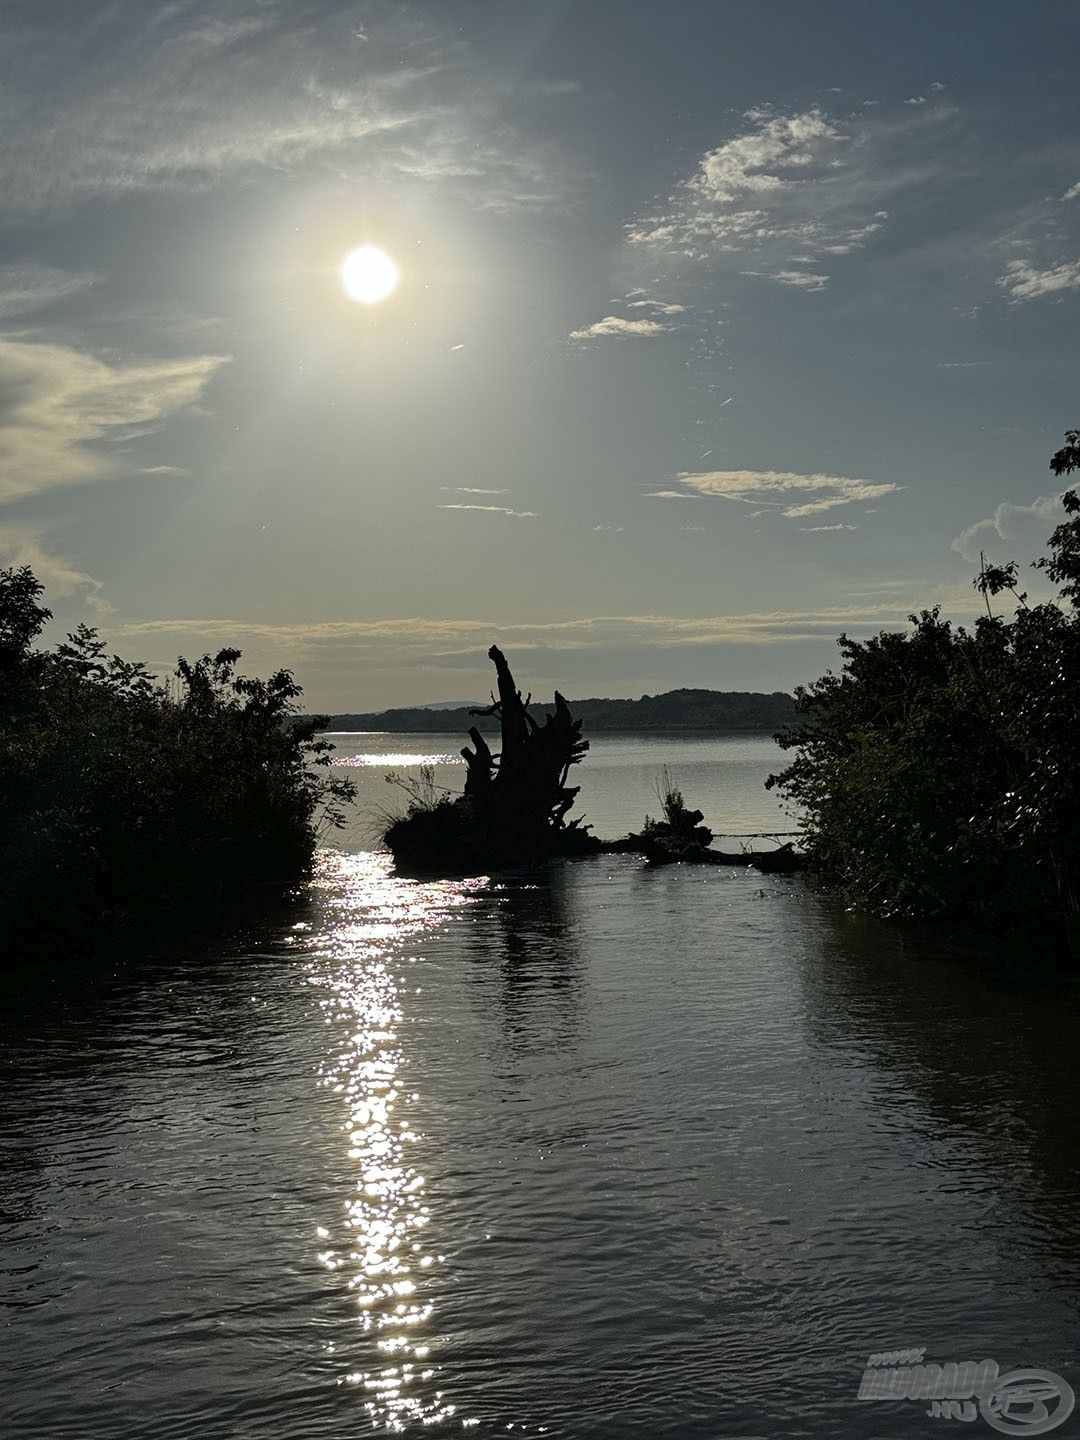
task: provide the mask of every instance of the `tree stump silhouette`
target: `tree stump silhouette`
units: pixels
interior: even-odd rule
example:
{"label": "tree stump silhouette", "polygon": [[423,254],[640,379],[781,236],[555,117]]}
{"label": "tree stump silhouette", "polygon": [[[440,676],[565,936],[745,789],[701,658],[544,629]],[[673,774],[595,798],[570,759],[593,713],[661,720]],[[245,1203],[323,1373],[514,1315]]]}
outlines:
{"label": "tree stump silhouette", "polygon": [[501,747],[495,755],[476,726],[468,731],[472,744],[461,749],[467,770],[463,796],[427,809],[415,807],[408,816],[392,824],[384,836],[400,869],[451,872],[493,867],[561,855],[598,853],[600,845],[580,819],[566,820],[580,789],[567,784],[570,769],[584,758],[589,744],[581,735],[581,722],[574,720],[564,697],[556,691],[554,711],[540,725],[529,711],[531,694],[523,700],[502,650],[493,644],[487,654],[496,667],[497,687],[488,706],[470,713],[499,719]]}

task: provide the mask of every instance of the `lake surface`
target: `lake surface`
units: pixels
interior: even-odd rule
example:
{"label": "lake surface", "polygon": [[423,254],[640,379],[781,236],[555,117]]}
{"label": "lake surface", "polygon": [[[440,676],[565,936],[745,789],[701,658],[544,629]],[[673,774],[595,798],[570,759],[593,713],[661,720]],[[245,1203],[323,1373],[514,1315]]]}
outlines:
{"label": "lake surface", "polygon": [[[3,1440],[339,1439],[367,1435],[542,1435],[580,1440],[926,1436],[926,1401],[857,1401],[860,1376],[871,1352],[925,1346],[928,1361],[983,1359],[1055,1371],[1080,1389],[1080,1114],[1075,1103],[1080,1021],[1073,982],[1014,973],[851,918],[795,880],[735,869],[645,868],[635,856],[578,861],[491,879],[425,885],[397,879],[366,841],[378,808],[395,799],[382,774],[457,753],[456,736],[337,736],[362,797],[344,845],[324,853],[310,897],[250,930],[5,1003],[0,1108],[0,1292],[6,1384],[0,1392]],[[791,828],[762,778],[781,758],[767,739],[603,738],[577,775],[598,833],[616,835],[658,808],[653,787],[664,763],[719,834]],[[438,777],[457,786],[462,771],[447,762]]]}
{"label": "lake surface", "polygon": [[[602,838],[615,838],[640,827],[646,813],[661,815],[658,787],[665,772],[684,792],[688,803],[702,810],[718,837],[765,831],[791,832],[798,826],[777,795],[764,789],[766,775],[781,768],[786,758],[770,737],[761,735],[712,736],[604,735],[590,737],[590,750],[584,763],[571,769],[570,784],[582,787],[574,815],[582,814]],[[335,745],[338,770],[348,773],[359,788],[357,811],[343,839],[350,848],[370,846],[384,827],[386,810],[403,811],[409,800],[400,787],[388,782],[388,777],[415,777],[422,766],[431,769],[437,788],[454,795],[463,789],[466,768],[460,754],[462,736],[343,733],[329,736]]]}

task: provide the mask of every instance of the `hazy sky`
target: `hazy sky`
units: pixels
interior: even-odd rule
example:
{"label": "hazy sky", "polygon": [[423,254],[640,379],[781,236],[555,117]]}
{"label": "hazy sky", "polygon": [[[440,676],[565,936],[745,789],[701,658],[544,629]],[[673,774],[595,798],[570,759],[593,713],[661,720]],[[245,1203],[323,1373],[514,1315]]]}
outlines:
{"label": "hazy sky", "polygon": [[[320,708],[354,708],[484,695],[487,645],[497,637],[535,693],[638,695],[677,686],[784,689],[834,663],[837,632],[867,633],[939,598],[953,614],[973,615],[972,558],[1033,558],[1055,521],[1054,480],[1045,466],[1066,427],[1080,423],[1080,108],[1075,97],[1080,8],[1073,0],[723,0],[490,0],[379,4],[309,0],[0,0],[0,561],[33,563],[64,628],[89,618],[120,652],[167,666],[176,655],[237,642],[251,671],[289,664]],[[364,242],[385,248],[403,274],[395,293],[371,308],[348,299],[339,282],[342,256]]]}

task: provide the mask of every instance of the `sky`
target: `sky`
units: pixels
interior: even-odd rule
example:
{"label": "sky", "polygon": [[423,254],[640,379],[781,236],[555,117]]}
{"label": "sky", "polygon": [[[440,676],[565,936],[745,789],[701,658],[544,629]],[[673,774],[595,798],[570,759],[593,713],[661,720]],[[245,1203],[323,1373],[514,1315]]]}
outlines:
{"label": "sky", "polygon": [[[1048,458],[1080,416],[1080,114],[1075,85],[1080,9],[1072,0],[957,0],[870,6],[861,0],[402,0],[0,0],[0,564],[30,564],[46,586],[55,639],[81,621],[99,626],[110,647],[167,673],[177,657],[237,644],[249,674],[292,668],[312,707],[334,711],[484,697],[490,685],[486,648],[496,640],[534,694],[637,696],[677,687],[786,690],[838,665],[837,634],[869,635],[934,602],[961,621],[978,612],[971,579],[980,557],[1034,559],[1060,514]],[[358,304],[341,285],[342,259],[363,244],[382,248],[401,274],[380,304]]]}

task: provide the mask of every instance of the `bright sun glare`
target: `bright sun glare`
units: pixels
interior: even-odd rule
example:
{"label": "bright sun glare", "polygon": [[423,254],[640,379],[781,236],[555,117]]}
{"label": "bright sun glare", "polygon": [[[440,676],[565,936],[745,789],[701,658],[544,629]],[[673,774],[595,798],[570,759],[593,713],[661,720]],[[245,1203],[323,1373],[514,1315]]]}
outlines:
{"label": "bright sun glare", "polygon": [[355,301],[369,305],[380,302],[393,292],[400,280],[400,273],[393,259],[381,248],[368,244],[351,251],[342,262],[340,273],[343,287],[348,296]]}

